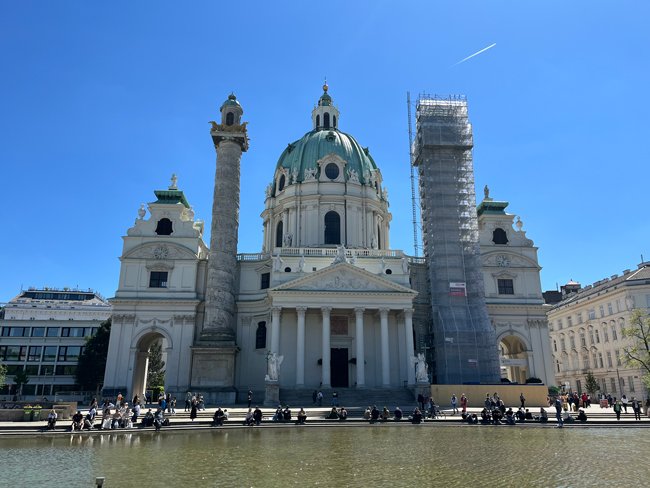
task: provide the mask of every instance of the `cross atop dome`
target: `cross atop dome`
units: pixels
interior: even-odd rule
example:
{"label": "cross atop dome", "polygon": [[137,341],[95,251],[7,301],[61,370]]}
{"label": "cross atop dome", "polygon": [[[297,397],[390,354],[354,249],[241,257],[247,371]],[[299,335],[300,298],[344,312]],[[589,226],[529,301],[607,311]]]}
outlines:
{"label": "cross atop dome", "polygon": [[333,104],[332,98],[328,93],[328,86],[326,78],[323,87],[323,93],[319,99],[317,105],[312,112],[313,130],[325,130],[338,129],[338,123],[339,111]]}

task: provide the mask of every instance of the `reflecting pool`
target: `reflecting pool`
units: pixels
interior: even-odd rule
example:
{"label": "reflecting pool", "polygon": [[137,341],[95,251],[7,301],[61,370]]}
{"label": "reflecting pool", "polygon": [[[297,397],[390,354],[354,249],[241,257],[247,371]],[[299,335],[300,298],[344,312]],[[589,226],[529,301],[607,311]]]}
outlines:
{"label": "reflecting pool", "polygon": [[250,428],[225,428],[206,431],[123,433],[101,435],[73,434],[62,436],[0,439],[0,486],[25,487],[92,487],[96,476],[106,476],[105,487],[183,487],[230,486],[236,487],[299,486],[468,486],[556,487],[648,485],[650,477],[647,455],[650,451],[650,430],[634,428],[557,428],[533,426],[457,426],[395,424],[365,425],[339,427],[299,426]]}

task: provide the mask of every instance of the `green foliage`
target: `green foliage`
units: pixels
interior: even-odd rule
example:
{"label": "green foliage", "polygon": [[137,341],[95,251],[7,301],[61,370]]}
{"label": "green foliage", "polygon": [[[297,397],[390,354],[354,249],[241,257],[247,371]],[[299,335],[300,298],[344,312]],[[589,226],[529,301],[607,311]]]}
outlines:
{"label": "green foliage", "polygon": [[648,314],[639,309],[635,309],[632,314],[627,326],[622,329],[623,336],[629,340],[629,345],[623,348],[626,361],[628,365],[642,369],[644,372],[642,380],[646,387],[650,389],[650,318]]}
{"label": "green foliage", "polygon": [[549,386],[548,388],[549,396],[555,396],[559,394],[561,392],[561,388],[557,386]]}
{"label": "green foliage", "polygon": [[111,318],[101,323],[97,333],[87,339],[82,355],[79,357],[76,378],[77,385],[83,390],[94,391],[100,389],[103,383],[106,365],[111,326]]}
{"label": "green foliage", "polygon": [[155,341],[149,349],[148,358],[147,388],[150,389],[157,386],[164,385],[165,373],[165,363],[162,359],[162,345],[161,341]]}
{"label": "green foliage", "polygon": [[19,395],[22,395],[22,386],[29,383],[29,377],[25,371],[25,370],[21,368],[16,373],[14,376],[14,380],[16,391]]}
{"label": "green foliage", "polygon": [[600,388],[600,387],[592,371],[591,370],[587,372],[585,379],[585,389],[589,394],[594,395]]}
{"label": "green foliage", "polygon": [[0,361],[0,388],[4,387],[6,383],[6,368]]}

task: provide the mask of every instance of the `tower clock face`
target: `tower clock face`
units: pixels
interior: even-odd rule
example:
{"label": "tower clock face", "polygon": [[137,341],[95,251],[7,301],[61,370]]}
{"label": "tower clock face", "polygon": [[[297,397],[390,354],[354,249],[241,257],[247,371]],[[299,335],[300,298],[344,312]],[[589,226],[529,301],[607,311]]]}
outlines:
{"label": "tower clock face", "polygon": [[497,265],[503,267],[509,267],[510,265],[510,259],[505,255],[501,255],[497,256],[496,261]]}

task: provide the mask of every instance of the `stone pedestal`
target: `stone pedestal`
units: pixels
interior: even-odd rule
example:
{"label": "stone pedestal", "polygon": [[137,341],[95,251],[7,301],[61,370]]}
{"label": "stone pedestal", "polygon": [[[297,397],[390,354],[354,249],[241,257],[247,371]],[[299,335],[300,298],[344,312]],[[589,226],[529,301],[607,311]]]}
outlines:
{"label": "stone pedestal", "polygon": [[190,390],[195,393],[202,393],[208,404],[215,405],[236,404],[236,389],[234,384],[235,366],[235,357],[238,350],[237,346],[194,346],[192,350],[192,369]]}
{"label": "stone pedestal", "polygon": [[431,397],[431,385],[427,382],[416,382],[415,389],[415,395],[416,399],[420,394],[425,397]]}
{"label": "stone pedestal", "polygon": [[265,385],[265,393],[264,406],[276,406],[280,404],[279,395],[279,385],[277,381],[267,381]]}

